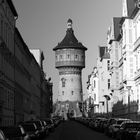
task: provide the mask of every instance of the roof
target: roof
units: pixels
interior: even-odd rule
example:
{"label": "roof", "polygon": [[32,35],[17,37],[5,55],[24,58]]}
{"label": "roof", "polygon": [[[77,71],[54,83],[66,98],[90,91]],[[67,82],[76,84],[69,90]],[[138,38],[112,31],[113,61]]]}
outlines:
{"label": "roof", "polygon": [[105,46],[99,46],[99,56],[101,59],[104,55],[105,51],[107,47]]}
{"label": "roof", "polygon": [[127,8],[128,12],[127,10],[128,14],[128,17],[132,17],[135,10],[139,8],[135,5],[137,5],[137,0],[127,0]]}
{"label": "roof", "polygon": [[13,4],[12,0],[6,0],[12,11],[15,17],[19,16],[18,15],[16,10]]}
{"label": "roof", "polygon": [[105,59],[109,59],[110,57],[110,56],[109,52],[105,52],[105,53],[102,58]]}
{"label": "roof", "polygon": [[99,57],[101,58],[100,62],[101,61],[104,59],[110,59],[110,55],[108,51],[107,50],[107,46],[99,46]]}
{"label": "roof", "polygon": [[[81,44],[83,43],[78,42],[77,38],[75,37],[74,32],[71,26],[67,28],[66,34],[63,40],[59,43],[58,44],[53,50],[54,50],[54,51],[58,49],[71,48],[78,49],[87,50],[87,48],[86,47]],[[68,21],[69,24],[72,24],[72,20],[70,18]]]}
{"label": "roof", "polygon": [[116,41],[120,33],[120,23],[121,17],[115,17],[113,18],[114,30],[114,38]]}

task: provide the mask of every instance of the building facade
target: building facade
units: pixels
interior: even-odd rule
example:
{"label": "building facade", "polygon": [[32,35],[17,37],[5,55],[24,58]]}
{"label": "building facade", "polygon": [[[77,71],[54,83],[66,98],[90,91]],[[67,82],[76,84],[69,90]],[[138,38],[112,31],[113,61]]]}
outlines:
{"label": "building facade", "polygon": [[9,124],[9,125],[13,124],[15,120],[14,117],[14,103],[15,91],[15,87],[14,80],[15,82],[14,69],[14,40],[15,24],[17,16],[18,16],[13,4],[11,0],[0,0],[0,124]]}
{"label": "building facade", "polygon": [[99,113],[104,113],[109,114],[112,110],[112,100],[110,93],[111,93],[110,88],[110,77],[111,79],[110,72],[110,54],[109,54],[107,46],[99,46],[99,56],[97,62],[98,75],[99,79],[99,96],[98,94],[99,98]]}
{"label": "building facade", "polygon": [[90,114],[88,115],[93,116],[95,114],[99,113],[99,94],[98,96],[99,92],[99,87],[98,82],[99,84],[98,74],[97,67],[94,67],[92,72],[88,77],[87,85],[88,99],[86,102],[88,107],[88,111]]}
{"label": "building facade", "polygon": [[55,61],[56,59],[55,65],[56,67],[59,71],[59,90],[58,101],[61,103],[60,108],[60,112],[65,114],[70,113],[71,113],[75,116],[77,116],[81,115],[81,113],[79,109],[79,103],[82,102],[82,78],[82,70],[85,66],[85,50],[87,50],[87,48],[85,47],[79,42],[78,41],[74,35],[74,32],[72,28],[72,21],[70,18],[67,23],[67,30],[66,35],[62,41],[53,49],[55,52]]}
{"label": "building facade", "polygon": [[[120,28],[121,32],[118,39],[119,45],[119,58],[120,82],[120,93],[121,97],[120,98],[121,100],[114,106],[114,110],[118,112],[114,112],[116,116],[117,115],[124,117],[127,117],[133,119],[138,119],[138,110],[139,104],[138,106],[139,96],[139,91],[138,91],[136,82],[137,80],[137,69],[138,71],[137,64],[138,56],[139,56],[136,50],[137,50],[137,46],[136,48],[135,45],[137,38],[137,34],[139,31],[138,27],[137,29],[138,22],[134,20],[137,19],[137,15],[139,10],[139,6],[138,5],[139,1],[123,0],[123,5],[122,3],[123,8],[122,13],[122,17],[119,24],[121,25]],[[118,106],[120,109],[117,108],[117,105],[120,105]],[[116,106],[116,110],[115,109]]]}
{"label": "building facade", "polygon": [[[19,122],[43,117],[42,116],[41,111],[41,104],[44,96],[43,97],[41,96],[42,90],[43,90],[43,95],[47,96],[46,98],[50,98],[51,95],[52,97],[52,90],[48,89],[49,88],[43,89],[42,88],[42,83],[44,82],[40,79],[46,80],[43,74],[43,70],[42,68],[37,62],[35,58],[30,52],[28,48],[18,30],[15,26],[16,20],[18,16],[14,6],[11,0],[1,0],[0,3],[0,126],[15,125]],[[45,115],[47,118],[47,106],[50,106],[50,102],[52,105],[52,101],[48,100],[49,101],[43,102],[43,106],[46,108],[44,117]],[[48,81],[45,85],[50,87],[51,88],[52,88],[52,84]]]}

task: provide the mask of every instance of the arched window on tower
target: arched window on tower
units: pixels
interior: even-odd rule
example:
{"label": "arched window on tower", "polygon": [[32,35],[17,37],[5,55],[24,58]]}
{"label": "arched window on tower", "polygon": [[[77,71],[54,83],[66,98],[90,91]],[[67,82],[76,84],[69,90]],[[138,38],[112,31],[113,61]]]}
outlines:
{"label": "arched window on tower", "polygon": [[66,87],[65,86],[66,79],[64,78],[61,79],[62,83],[62,87]]}
{"label": "arched window on tower", "polygon": [[74,93],[74,91],[71,91],[72,96]]}
{"label": "arched window on tower", "polygon": [[77,59],[78,61],[79,57],[76,53],[75,58],[76,61]]}
{"label": "arched window on tower", "polygon": [[67,54],[67,59],[70,59],[70,54]]}

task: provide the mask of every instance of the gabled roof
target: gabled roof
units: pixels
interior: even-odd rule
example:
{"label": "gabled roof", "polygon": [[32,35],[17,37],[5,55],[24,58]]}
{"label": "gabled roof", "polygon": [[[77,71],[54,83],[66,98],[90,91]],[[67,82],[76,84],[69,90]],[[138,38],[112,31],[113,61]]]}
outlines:
{"label": "gabled roof", "polygon": [[[83,43],[78,42],[77,38],[75,37],[74,32],[71,26],[73,25],[68,25],[68,26],[65,37],[64,38],[59,44],[58,42],[58,45],[53,49],[54,51],[58,49],[72,48],[77,49],[87,50],[87,48],[86,47],[81,44]],[[68,21],[68,24],[72,24],[72,20],[70,18]]]}
{"label": "gabled roof", "polygon": [[16,18],[18,15],[16,10],[13,4],[12,0],[6,0],[11,9],[11,10],[13,13]]}
{"label": "gabled roof", "polygon": [[114,38],[116,41],[120,33],[120,23],[121,17],[115,17],[113,18],[114,30]]}
{"label": "gabled roof", "polygon": [[128,14],[128,18],[129,16],[131,18],[133,15],[135,10],[138,9],[137,4],[137,0],[127,0],[127,8],[128,12],[127,10]]}
{"label": "gabled roof", "polygon": [[104,55],[107,47],[105,46],[99,46],[99,56],[101,59]]}

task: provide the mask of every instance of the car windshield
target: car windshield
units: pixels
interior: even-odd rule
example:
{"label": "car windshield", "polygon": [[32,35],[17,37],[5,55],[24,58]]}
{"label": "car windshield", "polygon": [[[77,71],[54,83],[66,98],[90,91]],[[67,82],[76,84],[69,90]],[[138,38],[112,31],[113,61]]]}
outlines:
{"label": "car windshield", "polygon": [[124,120],[121,120],[117,121],[117,124],[120,125],[123,121]]}
{"label": "car windshield", "polygon": [[3,140],[4,138],[2,134],[2,132],[0,132],[0,140]]}

